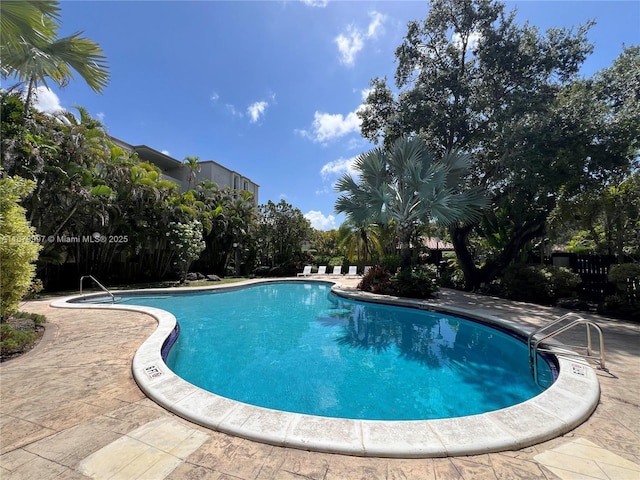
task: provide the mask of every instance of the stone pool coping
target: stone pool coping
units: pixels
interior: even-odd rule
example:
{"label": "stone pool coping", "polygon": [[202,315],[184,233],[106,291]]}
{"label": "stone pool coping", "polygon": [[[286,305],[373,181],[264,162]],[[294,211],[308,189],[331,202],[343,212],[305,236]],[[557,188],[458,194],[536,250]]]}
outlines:
{"label": "stone pool coping", "polygon": [[[407,421],[378,421],[345,419],[315,416],[279,411],[250,405],[213,394],[191,384],[174,374],[163,361],[161,351],[168,337],[174,332],[177,322],[171,313],[157,308],[127,305],[72,303],[80,298],[101,297],[105,294],[93,294],[57,300],[52,303],[52,307],[127,310],[149,314],[157,320],[158,327],[136,352],[132,364],[133,378],[149,398],[175,414],[202,426],[252,440],[274,445],[322,452],[375,457],[419,458],[482,454],[507,450],[516,450],[560,436],[584,422],[596,408],[600,397],[599,382],[594,371],[587,363],[572,357],[557,356],[559,371],[557,381],[541,394],[525,402],[503,409],[483,414],[447,419]],[[396,297],[381,297],[343,289],[332,280],[334,293],[347,298],[428,309],[462,315],[510,330],[526,337],[529,331],[514,323],[464,309]],[[194,288],[179,288],[119,291],[115,293],[183,293],[212,290],[211,286]],[[217,290],[234,289],[265,282],[260,280],[213,287]],[[305,278],[288,280],[276,279],[266,281],[325,281]]]}

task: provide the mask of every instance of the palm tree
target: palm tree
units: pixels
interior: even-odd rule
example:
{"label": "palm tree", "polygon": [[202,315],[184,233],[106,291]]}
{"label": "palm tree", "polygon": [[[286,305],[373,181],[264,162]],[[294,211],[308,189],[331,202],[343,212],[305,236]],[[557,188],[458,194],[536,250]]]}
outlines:
{"label": "palm tree", "polygon": [[197,174],[201,171],[201,167],[199,163],[199,156],[189,156],[185,158],[183,166],[188,169],[187,181],[188,183],[188,187],[190,190],[195,183],[197,178]]}
{"label": "palm tree", "polygon": [[108,83],[109,74],[106,58],[98,44],[81,36],[82,31],[63,38],[57,38],[59,2],[51,1],[35,1],[31,2],[3,1],[0,5],[0,17],[2,21],[3,37],[0,43],[1,73],[3,78],[15,76],[19,81],[27,84],[27,94],[25,104],[25,115],[31,105],[34,91],[39,84],[47,85],[47,79],[52,79],[63,88],[74,77],[72,71],[76,70],[94,92],[101,93]]}
{"label": "palm tree", "polygon": [[401,267],[406,270],[411,264],[410,239],[418,225],[434,221],[443,225],[474,220],[479,217],[481,209],[488,204],[485,194],[478,187],[461,191],[457,188],[468,168],[470,156],[451,151],[440,159],[436,159],[420,138],[399,138],[388,152],[378,147],[357,157],[354,166],[359,175],[358,181],[346,173],[336,184],[336,190],[343,193],[338,197],[335,206],[336,212],[346,214],[348,220],[355,224],[378,223],[385,225],[394,222],[398,231],[401,253]]}
{"label": "palm tree", "polygon": [[1,44],[3,49],[2,53],[22,48],[24,41],[32,42],[44,37],[55,36],[56,22],[59,18],[60,9],[57,1],[52,0],[30,1],[13,1],[7,0],[0,3],[0,28],[2,32]]}
{"label": "palm tree", "polygon": [[345,248],[346,257],[350,260],[357,259],[358,266],[362,267],[370,260],[374,259],[374,253],[381,257],[383,251],[380,240],[380,228],[375,224],[369,222],[360,225],[356,225],[352,222],[348,220],[338,228],[338,242],[341,247]]}

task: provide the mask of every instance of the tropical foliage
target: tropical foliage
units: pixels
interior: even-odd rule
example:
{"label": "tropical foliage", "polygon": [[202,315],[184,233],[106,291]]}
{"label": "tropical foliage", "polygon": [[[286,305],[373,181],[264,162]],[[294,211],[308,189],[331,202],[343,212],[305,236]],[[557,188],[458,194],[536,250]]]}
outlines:
{"label": "tropical foliage", "polygon": [[[101,47],[77,33],[58,39],[59,7],[56,0],[0,2],[0,77],[20,82],[0,95],[0,169],[2,317],[10,314],[31,284],[36,256],[37,273],[47,290],[76,287],[78,276],[92,273],[108,283],[184,279],[188,269],[221,275],[291,275],[315,259],[322,265],[376,265],[363,280],[364,287],[376,292],[425,298],[437,290],[435,267],[416,265],[421,237],[433,233],[433,224],[456,248],[455,268],[447,276],[451,285],[473,288],[501,283],[504,293],[518,299],[526,293],[545,303],[572,292],[578,279],[564,270],[520,264],[534,249],[541,259],[543,244],[564,243],[574,250],[615,254],[620,262],[632,260],[631,266],[611,269],[617,287],[629,284],[628,271],[636,272],[640,251],[640,46],[626,47],[612,65],[589,78],[578,78],[580,66],[593,49],[587,40],[591,22],[574,30],[552,29],[542,33],[529,24],[519,25],[497,0],[433,0],[424,22],[410,22],[404,40],[396,50],[397,68],[393,90],[385,79],[373,78],[371,92],[359,113],[362,135],[381,146],[356,157],[356,176],[346,175],[338,181],[336,209],[348,219],[337,231],[315,232],[300,210],[282,200],[257,206],[252,194],[198,181],[199,157],[185,157],[187,191],[164,179],[159,169],[113,143],[104,126],[80,106],[75,113],[42,114],[33,108],[34,91],[51,80],[63,86],[78,73],[96,93],[102,91],[110,78]],[[630,306],[637,297],[620,291],[607,302]],[[8,238],[29,238],[29,242],[11,243]]]}
{"label": "tropical foliage", "polygon": [[171,222],[169,225],[169,230],[166,234],[169,238],[169,244],[173,246],[176,250],[176,260],[180,273],[182,279],[185,280],[190,266],[193,261],[198,259],[201,253],[206,247],[203,237],[203,232],[201,224],[197,219],[186,223],[181,223]]}
{"label": "tropical foliage", "polygon": [[18,203],[21,199],[27,196],[34,186],[33,182],[17,177],[0,178],[0,321],[4,321],[18,309],[19,303],[27,293],[34,278],[35,263],[40,248],[33,229],[29,224],[25,216],[25,209]]}
{"label": "tropical foliage", "polygon": [[379,261],[383,254],[383,247],[381,241],[381,230],[378,225],[369,221],[356,225],[353,221],[347,220],[339,228],[337,234],[337,242],[349,263],[358,265],[361,271],[366,265]]}
{"label": "tropical foliage", "polygon": [[300,210],[287,203],[284,199],[277,203],[270,201],[259,207],[256,229],[254,235],[258,263],[261,272],[280,275],[285,274],[293,274],[299,270],[301,264],[308,260],[303,251],[303,244],[312,240],[312,232],[311,225]]}
{"label": "tropical foliage", "polygon": [[[474,152],[470,170],[470,183],[488,190],[492,204],[478,220],[464,224],[452,223],[449,230],[468,288],[475,288],[496,278],[531,245],[540,242],[548,231],[548,219],[561,197],[577,201],[581,194],[600,191],[627,178],[636,159],[640,136],[638,98],[638,47],[626,48],[613,66],[583,82],[577,76],[580,66],[593,49],[587,39],[590,23],[571,29],[551,29],[543,34],[530,24],[520,25],[515,21],[515,12],[507,13],[504,4],[493,0],[436,0],[430,3],[429,13],[423,22],[410,22],[404,40],[396,51],[395,91],[381,78],[372,79],[371,91],[360,113],[363,136],[389,148],[399,137],[417,135],[436,153],[460,150]],[[471,249],[479,244],[475,239],[492,240],[483,251]]]}
{"label": "tropical foliage", "polygon": [[[201,257],[200,267],[208,273],[225,274],[233,243],[249,244],[255,207],[250,193],[221,189],[209,182],[194,185],[194,189],[181,194],[175,183],[163,179],[158,168],[137,158],[111,142],[102,125],[80,107],[78,118],[68,112],[55,116],[38,114],[22,117],[23,101],[18,94],[3,92],[1,98],[2,129],[1,150],[2,160],[7,174],[29,179],[34,182],[34,189],[23,200],[28,218],[41,238],[42,250],[38,263],[38,273],[48,290],[76,286],[77,277],[90,273],[107,282],[123,282],[157,280],[182,276],[194,260]],[[65,279],[72,279],[73,283],[65,283]]]}
{"label": "tropical foliage", "polygon": [[427,150],[426,144],[419,137],[403,138],[397,140],[390,149],[377,148],[357,157],[353,166],[358,174],[358,180],[348,173],[336,182],[336,190],[342,192],[335,204],[336,211],[342,213],[355,225],[374,223],[385,225],[395,224],[398,232],[402,261],[401,268],[408,269],[411,263],[410,241],[418,226],[435,222],[447,225],[459,222],[471,221],[480,217],[480,209],[487,204],[481,188],[461,189],[463,176],[467,170],[469,156],[454,152],[448,152],[437,159],[435,155]]}
{"label": "tropical foliage", "polygon": [[59,39],[57,33],[59,26],[59,2],[50,0],[30,1],[17,1],[7,0],[0,3],[0,16],[3,35],[0,44],[0,71],[3,78],[14,78],[28,85],[25,106],[25,115],[29,110],[36,87],[40,84],[47,86],[47,79],[52,80],[62,87],[73,78],[73,71],[77,72],[92,90],[100,93],[109,82],[109,71],[103,51],[96,43],[81,36],[81,31]]}
{"label": "tropical foliage", "polygon": [[566,268],[544,265],[512,264],[506,270],[502,281],[503,289],[502,293],[508,298],[523,301],[546,304],[554,304],[558,299],[576,296],[576,290],[581,281],[580,276]]}

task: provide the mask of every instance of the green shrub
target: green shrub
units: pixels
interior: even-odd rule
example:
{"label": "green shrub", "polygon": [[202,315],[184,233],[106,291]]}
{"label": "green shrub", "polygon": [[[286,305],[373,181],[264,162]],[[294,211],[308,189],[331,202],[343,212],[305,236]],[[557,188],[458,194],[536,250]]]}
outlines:
{"label": "green shrub", "polygon": [[511,299],[543,304],[554,304],[558,299],[575,295],[576,288],[581,282],[580,277],[567,268],[542,265],[515,264],[510,266],[505,270],[502,280],[503,291],[505,296]]}
{"label": "green shrub", "polygon": [[608,275],[608,280],[616,285],[617,290],[625,294],[627,293],[627,283],[628,279],[636,279],[640,278],[640,264],[634,263],[625,263],[611,266]]}
{"label": "green shrub", "polygon": [[552,284],[552,294],[555,299],[571,297],[576,295],[576,289],[582,283],[580,276],[569,269],[564,267],[545,266],[543,269],[547,271],[550,276]]}
{"label": "green shrub", "polygon": [[3,322],[0,326],[0,355],[5,356],[20,352],[21,352],[27,344],[31,343],[35,338],[35,332],[31,331],[24,331],[15,329],[10,325]]}
{"label": "green shrub", "polygon": [[637,321],[640,321],[640,309],[637,305],[630,303],[623,295],[610,295],[605,298],[604,302],[598,305],[598,313],[615,317],[620,318]]}
{"label": "green shrub", "polygon": [[433,293],[438,292],[437,275],[437,267],[434,265],[424,265],[410,270],[402,270],[391,279],[392,285],[396,295],[404,297],[424,299],[433,297]]}
{"label": "green shrub", "polygon": [[25,210],[19,203],[20,199],[25,197],[35,186],[34,182],[17,177],[0,178],[0,273],[1,277],[0,296],[0,320],[8,318],[11,314],[17,310],[19,303],[27,294],[31,285],[35,270],[34,262],[37,260],[40,247],[39,243],[34,239],[35,231],[29,224],[25,216]]}
{"label": "green shrub", "polygon": [[23,318],[29,319],[33,320],[35,326],[40,326],[46,322],[46,318],[44,315],[28,312],[17,311],[11,317],[16,319]]}
{"label": "green shrub", "polygon": [[400,267],[401,263],[401,258],[397,255],[387,255],[382,258],[380,263],[382,267],[383,267],[387,270],[392,273],[396,273]]}
{"label": "green shrub", "polygon": [[444,287],[452,288],[461,290],[464,289],[465,281],[464,273],[458,264],[457,259],[453,258],[448,260],[440,273],[440,285]]}
{"label": "green shrub", "polygon": [[27,299],[35,299],[39,298],[39,294],[44,288],[43,284],[41,280],[37,278],[34,278],[31,284],[25,297]]}
{"label": "green shrub", "polygon": [[269,272],[271,268],[271,267],[263,265],[256,267],[256,268],[254,272],[255,275],[259,277],[264,277],[269,276]]}
{"label": "green shrub", "polygon": [[391,275],[387,269],[378,265],[373,265],[363,277],[357,286],[358,289],[363,291],[380,294],[390,290],[391,288]]}
{"label": "green shrub", "polygon": [[426,266],[417,267],[412,270],[404,270],[392,276],[388,270],[381,266],[373,266],[357,286],[358,289],[378,294],[394,295],[403,297],[414,298],[430,298],[438,290],[437,279],[437,268],[433,265],[424,265]]}

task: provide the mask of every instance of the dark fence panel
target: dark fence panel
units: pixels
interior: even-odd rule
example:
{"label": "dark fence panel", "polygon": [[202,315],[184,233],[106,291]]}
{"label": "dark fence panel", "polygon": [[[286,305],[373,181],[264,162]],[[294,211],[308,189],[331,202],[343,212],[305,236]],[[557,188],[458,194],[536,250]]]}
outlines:
{"label": "dark fence panel", "polygon": [[616,263],[616,257],[613,255],[591,255],[564,253],[557,253],[552,255],[552,261],[554,266],[561,266],[569,268],[580,276],[582,282],[578,288],[579,297],[591,300],[600,301],[604,299],[607,295],[611,295],[615,293],[615,286],[609,282],[607,277],[610,267]]}
{"label": "dark fence panel", "polygon": [[629,304],[633,305],[640,304],[640,279],[636,278],[635,279],[629,278],[627,280],[627,299]]}

